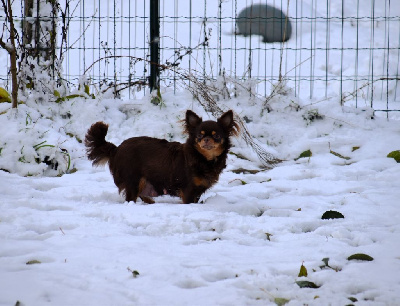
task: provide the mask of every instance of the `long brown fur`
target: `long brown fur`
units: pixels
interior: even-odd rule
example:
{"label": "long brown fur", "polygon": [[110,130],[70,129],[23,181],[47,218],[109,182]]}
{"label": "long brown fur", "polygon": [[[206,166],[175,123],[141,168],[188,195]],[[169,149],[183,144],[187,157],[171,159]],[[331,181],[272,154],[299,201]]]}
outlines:
{"label": "long brown fur", "polygon": [[143,136],[130,138],[121,143],[118,147],[105,140],[108,129],[108,125],[102,122],[98,122],[92,125],[86,134],[85,143],[89,160],[93,161],[93,165],[101,165],[108,162],[114,181],[120,192],[125,194],[126,201],[136,201],[139,196],[145,203],[154,203],[152,197],[165,194],[181,197],[183,203],[196,203],[204,192],[217,182],[220,174],[226,166],[227,155],[231,146],[230,137],[238,132],[238,126],[231,111],[226,112],[216,121],[204,121],[192,111],[188,110],[184,122],[184,128],[188,136],[186,143],[170,142],[166,140],[147,137]]}

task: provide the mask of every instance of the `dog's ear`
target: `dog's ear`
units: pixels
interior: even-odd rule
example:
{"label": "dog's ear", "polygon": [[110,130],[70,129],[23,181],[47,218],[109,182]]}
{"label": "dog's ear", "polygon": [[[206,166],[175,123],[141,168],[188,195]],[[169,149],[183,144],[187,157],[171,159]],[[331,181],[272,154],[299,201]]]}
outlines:
{"label": "dog's ear", "polygon": [[223,127],[226,131],[230,131],[232,129],[234,120],[233,119],[233,114],[232,110],[230,110],[226,112],[219,118],[218,118],[217,122],[221,125],[223,126]]}
{"label": "dog's ear", "polygon": [[185,125],[187,130],[189,131],[193,128],[197,127],[198,125],[202,123],[202,118],[201,118],[191,110],[187,110],[186,115],[186,120]]}
{"label": "dog's ear", "polygon": [[219,118],[218,118],[217,122],[222,126],[224,130],[228,132],[230,136],[233,135],[237,136],[239,132],[239,126],[235,120],[234,117],[233,112],[234,111],[230,110],[226,112]]}

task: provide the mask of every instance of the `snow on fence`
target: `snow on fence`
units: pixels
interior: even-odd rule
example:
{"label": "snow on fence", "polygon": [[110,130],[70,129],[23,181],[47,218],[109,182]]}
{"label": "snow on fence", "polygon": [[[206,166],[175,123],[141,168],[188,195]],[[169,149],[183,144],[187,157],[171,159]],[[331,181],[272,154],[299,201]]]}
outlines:
{"label": "snow on fence", "polygon": [[[360,106],[370,106],[385,112],[400,110],[399,64],[400,60],[400,2],[387,0],[297,0],[269,0],[265,13],[260,12],[260,3],[248,0],[159,0],[159,13],[160,35],[159,46],[160,64],[169,66],[160,70],[160,86],[179,89],[181,76],[172,67],[178,67],[202,80],[233,78],[239,82],[249,80],[244,86],[252,86],[257,95],[268,96],[276,84],[283,80],[300,98],[315,101],[334,98]],[[58,43],[61,39],[63,21],[69,23],[69,29],[66,36],[67,46],[63,61],[63,78],[76,85],[84,73],[98,89],[109,90],[127,99],[149,92],[148,85],[150,70],[150,0],[144,1],[116,0],[109,1],[93,0],[72,0],[58,5],[67,14],[54,16],[58,23]],[[273,22],[278,23],[284,21],[290,30],[281,42],[268,41],[267,34],[257,35],[264,23]],[[13,2],[15,19],[25,22],[23,5],[28,0],[21,0],[21,3]],[[246,17],[258,24],[253,30],[245,30]],[[2,68],[0,78],[8,83],[7,71]],[[7,56],[0,51],[0,60],[5,63]],[[277,14],[268,12],[270,8],[277,10]],[[283,12],[283,18],[279,19],[279,12]]]}

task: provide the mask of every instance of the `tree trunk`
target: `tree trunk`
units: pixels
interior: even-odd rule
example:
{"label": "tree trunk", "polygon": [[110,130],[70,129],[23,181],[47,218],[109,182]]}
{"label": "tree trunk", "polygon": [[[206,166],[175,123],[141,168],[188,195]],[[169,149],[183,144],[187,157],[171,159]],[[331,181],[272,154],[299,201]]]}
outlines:
{"label": "tree trunk", "polygon": [[[46,71],[51,79],[54,79],[55,75],[56,50],[57,26],[57,20],[58,4],[57,0],[24,0],[23,38],[23,46],[24,52],[23,57],[32,58],[40,67],[42,71]],[[41,13],[41,4],[44,5],[49,2],[52,5],[51,16],[43,16]],[[35,79],[34,74],[26,77],[26,83],[32,85],[30,86],[35,87]]]}

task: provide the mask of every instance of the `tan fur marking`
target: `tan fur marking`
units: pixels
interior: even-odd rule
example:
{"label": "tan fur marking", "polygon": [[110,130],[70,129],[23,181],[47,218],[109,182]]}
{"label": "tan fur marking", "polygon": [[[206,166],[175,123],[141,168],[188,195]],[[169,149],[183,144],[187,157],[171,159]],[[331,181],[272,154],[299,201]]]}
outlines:
{"label": "tan fur marking", "polygon": [[138,191],[138,195],[140,195],[145,187],[146,185],[146,179],[143,177],[142,177],[139,182]]}
{"label": "tan fur marking", "polygon": [[204,149],[201,147],[201,143],[197,143],[196,145],[196,149],[209,161],[214,160],[214,159],[222,154],[224,148],[220,144],[216,144],[213,149],[210,150]]}
{"label": "tan fur marking", "polygon": [[180,188],[177,192],[177,194],[181,199],[184,204],[185,202],[186,199],[184,198],[184,194],[182,190]]}
{"label": "tan fur marking", "polygon": [[207,188],[211,185],[208,180],[207,180],[203,178],[198,177],[194,177],[193,180],[194,184],[197,186],[202,186]]}
{"label": "tan fur marking", "polygon": [[103,166],[107,164],[109,160],[109,159],[108,157],[104,157],[104,158],[98,161],[95,165],[96,166]]}
{"label": "tan fur marking", "polygon": [[215,131],[212,131],[212,132],[213,137],[216,133]]}
{"label": "tan fur marking", "polygon": [[140,196],[140,197],[144,203],[150,204],[154,204],[156,202],[150,197],[144,196]]}

